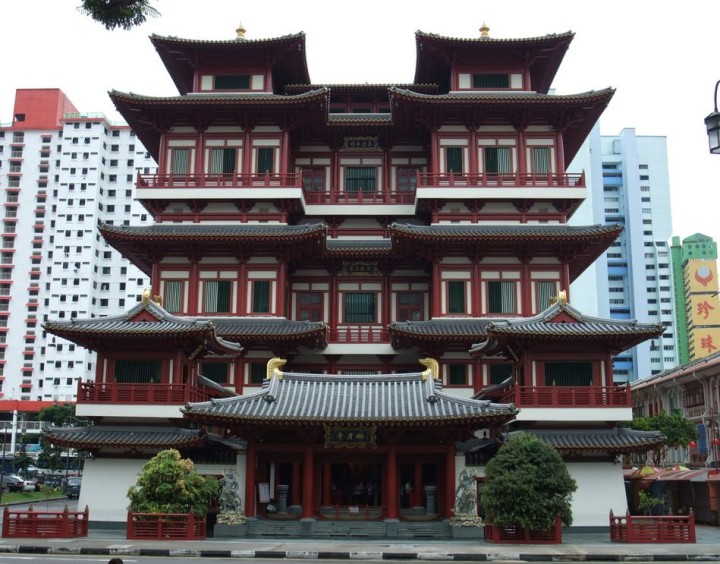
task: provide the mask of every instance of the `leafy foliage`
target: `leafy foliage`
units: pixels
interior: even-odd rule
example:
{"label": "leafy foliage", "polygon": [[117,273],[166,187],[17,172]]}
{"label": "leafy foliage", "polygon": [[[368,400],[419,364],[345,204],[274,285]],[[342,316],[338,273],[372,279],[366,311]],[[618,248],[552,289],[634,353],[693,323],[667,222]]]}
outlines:
{"label": "leafy foliage", "polygon": [[[38,420],[42,421],[54,427],[63,427],[72,424],[86,424],[87,422],[83,420],[79,420],[75,418],[75,405],[71,404],[65,404],[63,405],[55,404],[42,409],[38,413]],[[47,468],[51,470],[59,470],[65,467],[68,463],[68,458],[61,456],[65,449],[49,442],[42,434],[39,441],[42,450],[38,457],[38,465],[43,468]]]}
{"label": "leafy foliage", "polygon": [[641,490],[638,494],[638,501],[637,505],[639,510],[643,511],[644,515],[651,515],[653,508],[658,506],[662,507],[664,504],[664,499],[660,498],[653,497],[648,493]]}
{"label": "leafy foliage", "polygon": [[130,511],[138,513],[191,513],[201,518],[206,515],[212,499],[217,497],[220,487],[218,480],[213,477],[202,476],[193,469],[193,462],[189,459],[182,459],[180,453],[174,449],[168,449],[160,452],[144,465],[135,485],[129,489]]}
{"label": "leafy foliage", "polygon": [[685,447],[690,442],[698,439],[698,432],[693,422],[683,416],[679,410],[673,410],[671,414],[662,412],[650,417],[639,417],[634,419],[630,425],[632,429],[644,431],[660,431],[664,437],[663,445],[650,452],[650,457],[653,465],[662,466],[667,456],[667,452],[669,448]]}
{"label": "leafy foliage", "polygon": [[82,4],[78,9],[83,13],[90,16],[94,20],[102,24],[106,29],[111,30],[118,28],[128,30],[145,22],[148,16],[155,17],[160,13],[149,5],[150,0],[82,0]]}
{"label": "leafy foliage", "polygon": [[63,405],[55,404],[39,410],[37,418],[41,421],[45,422],[53,426],[58,427],[66,425],[68,421],[73,420],[75,413],[75,406],[71,404],[65,404]]}
{"label": "leafy foliage", "polygon": [[572,523],[571,501],[577,485],[570,475],[561,457],[556,450],[542,442],[535,436],[525,433],[514,437],[502,446],[486,466],[486,485],[483,491],[483,503],[486,513],[486,521],[496,526],[516,526],[531,530],[547,529],[553,526],[558,515],[566,526]]}

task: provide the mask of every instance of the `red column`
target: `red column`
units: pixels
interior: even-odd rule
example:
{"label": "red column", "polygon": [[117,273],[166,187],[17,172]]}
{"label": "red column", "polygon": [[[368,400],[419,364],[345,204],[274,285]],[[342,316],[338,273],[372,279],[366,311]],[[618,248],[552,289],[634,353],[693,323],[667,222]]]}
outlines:
{"label": "red column", "polygon": [[439,506],[439,513],[444,514],[445,517],[452,517],[452,511],[454,504],[455,480],[455,452],[454,445],[451,444],[447,446],[446,456],[445,481],[445,491],[442,496],[439,496],[438,503],[442,503],[444,504]]}
{"label": "red column", "polygon": [[285,258],[280,260],[278,273],[277,277],[276,304],[275,314],[281,316],[286,316],[286,294],[287,290],[286,286],[287,274],[287,263]]}
{"label": "red column", "polygon": [[477,132],[475,126],[470,128],[470,145],[469,164],[469,168],[468,173],[474,175],[478,173],[478,157],[477,136]]}
{"label": "red column", "polygon": [[204,130],[197,130],[196,147],[194,169],[194,173],[199,176],[202,176],[204,173],[203,167],[204,163]]}
{"label": "red column", "polygon": [[441,316],[442,312],[441,304],[442,296],[442,283],[440,273],[440,266],[439,259],[433,259],[432,269],[433,267],[432,278],[432,316],[437,317]]}
{"label": "red column", "polygon": [[339,300],[337,276],[337,272],[333,271],[330,274],[330,284],[329,307],[329,331],[332,339],[335,338],[337,331],[338,307]]}
{"label": "red column", "polygon": [[255,450],[252,443],[248,442],[246,449],[246,474],[245,497],[246,501],[245,508],[245,513],[247,517],[255,517],[255,491],[256,486],[255,481]]}
{"label": "red column", "polygon": [[[531,282],[529,264],[527,260],[523,260],[522,264],[521,283],[522,306],[519,313],[524,316],[529,316],[533,315],[532,302]],[[538,311],[542,311],[547,307],[546,305],[538,304]]]}
{"label": "red column", "polygon": [[569,265],[566,261],[562,264],[561,281],[561,290],[565,290],[566,294],[567,302],[571,304],[570,297],[571,299],[570,292],[570,284]]}
{"label": "red column", "polygon": [[382,306],[382,324],[383,328],[387,328],[391,319],[391,294],[390,271],[389,269],[383,272],[383,281],[381,301]]}
{"label": "red column", "polygon": [[333,503],[332,496],[332,490],[331,486],[332,482],[331,469],[331,463],[326,461],[323,465],[323,477],[322,492],[322,496],[321,505],[330,505]]}
{"label": "red column", "polygon": [[199,313],[198,308],[199,279],[198,260],[195,256],[191,259],[188,295],[188,312],[191,316]]}
{"label": "red column", "polygon": [[292,505],[301,505],[301,497],[300,493],[302,489],[301,481],[300,462],[294,460],[292,468],[292,478],[291,501]]}
{"label": "red column", "polygon": [[302,514],[302,518],[313,518],[313,502],[314,498],[313,483],[314,482],[313,477],[314,472],[313,463],[313,443],[307,443],[305,447],[303,467],[303,481],[302,504],[303,509]]}
{"label": "red column", "polygon": [[522,129],[518,129],[517,159],[517,172],[522,175],[527,174],[526,151],[526,144],[525,131]]}
{"label": "red column", "polygon": [[399,484],[399,480],[396,456],[396,449],[394,444],[390,444],[388,449],[387,458],[387,468],[383,500],[384,503],[387,508],[385,516],[386,519],[399,519],[399,493],[398,488]]}
{"label": "red column", "polygon": [[282,135],[280,151],[280,164],[279,168],[277,172],[284,175],[290,172],[289,167],[289,131],[283,128]]}
{"label": "red column", "polygon": [[423,488],[422,475],[422,466],[420,462],[416,462],[414,466],[413,491],[411,497],[412,500],[410,505],[415,506],[420,505],[422,501]]}

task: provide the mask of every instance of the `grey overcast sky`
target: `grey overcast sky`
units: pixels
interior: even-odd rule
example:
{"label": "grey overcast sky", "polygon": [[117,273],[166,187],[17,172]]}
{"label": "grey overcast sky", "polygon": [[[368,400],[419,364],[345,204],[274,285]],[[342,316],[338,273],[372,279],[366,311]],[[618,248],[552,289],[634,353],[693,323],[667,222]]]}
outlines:
{"label": "grey overcast sky", "polygon": [[613,87],[617,93],[600,121],[602,135],[616,135],[624,128],[634,128],[638,135],[658,135],[667,137],[674,234],[684,238],[699,231],[720,241],[720,220],[718,216],[720,155],[709,155],[703,118],[713,110],[715,82],[720,79],[718,32],[713,2],[654,0],[605,0],[590,3],[579,0],[408,0],[362,0],[357,3],[332,0],[152,0],[161,15],[130,31],[109,31],[77,10],[80,0],[0,0],[2,75],[0,82],[0,123],[10,123],[16,88],[61,88],[81,112],[102,112],[112,121],[121,121],[106,93],[111,89],[149,95],[173,95],[177,92],[147,37],[153,33],[193,39],[231,39],[241,21],[250,40],[305,32],[309,72],[313,83],[400,83],[413,81],[415,58],[415,30],[456,37],[476,37],[484,21],[494,38],[530,37],[572,31],[576,34],[553,85],[559,95]]}

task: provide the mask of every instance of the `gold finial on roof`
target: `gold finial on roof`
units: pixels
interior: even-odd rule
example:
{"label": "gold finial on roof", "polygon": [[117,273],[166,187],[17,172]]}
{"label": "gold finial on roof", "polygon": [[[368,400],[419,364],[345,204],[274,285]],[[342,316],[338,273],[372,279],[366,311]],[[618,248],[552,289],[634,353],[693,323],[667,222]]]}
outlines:
{"label": "gold finial on roof", "polygon": [[162,296],[158,295],[154,295],[152,299],[157,305],[162,306]]}
{"label": "gold finial on roof", "polygon": [[566,305],[567,303],[567,294],[566,290],[561,290],[558,295],[557,300],[560,305]]}
{"label": "gold finial on roof", "polygon": [[142,293],[142,304],[145,305],[149,303],[151,294],[149,289],[145,288]]}
{"label": "gold finial on roof", "polygon": [[234,31],[236,31],[236,39],[245,39],[245,34],[246,30],[242,24],[240,22],[238,28]]}
{"label": "gold finial on roof", "polygon": [[481,38],[489,38],[489,28],[485,22],[483,22],[482,26],[479,28],[480,32]]}
{"label": "gold finial on roof", "polygon": [[269,360],[267,364],[267,368],[266,379],[270,380],[271,379],[277,376],[278,379],[282,380],[283,376],[283,372],[279,368],[284,365],[288,361],[286,359],[282,359],[278,357],[274,357]]}
{"label": "gold finial on roof", "polygon": [[434,359],[430,357],[426,357],[417,361],[428,369],[422,372],[422,377],[423,381],[427,380],[429,376],[436,380],[439,379],[440,374],[439,371],[439,363]]}

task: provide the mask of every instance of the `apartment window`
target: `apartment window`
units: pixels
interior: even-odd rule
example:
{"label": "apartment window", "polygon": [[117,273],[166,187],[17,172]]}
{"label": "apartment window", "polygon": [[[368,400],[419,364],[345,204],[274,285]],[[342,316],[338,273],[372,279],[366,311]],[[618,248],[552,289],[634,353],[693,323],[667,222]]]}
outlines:
{"label": "apartment window", "polygon": [[231,282],[222,280],[210,280],[204,282],[204,311],[210,313],[219,313],[230,312],[231,296]]}
{"label": "apartment window", "polygon": [[323,317],[323,294],[320,292],[300,292],[298,295],[298,319],[301,321],[322,321]]}
{"label": "apartment window", "polygon": [[237,151],[233,148],[220,148],[210,150],[210,157],[209,172],[212,174],[231,174],[235,172],[236,166],[236,159]]}
{"label": "apartment window", "polygon": [[205,362],[201,364],[201,375],[214,382],[220,384],[224,384],[228,383],[228,370],[229,366],[227,363],[217,362]]}
{"label": "apartment window", "polygon": [[446,167],[446,172],[461,173],[463,172],[463,157],[462,153],[463,151],[462,147],[445,147]]}
{"label": "apartment window", "polygon": [[218,75],[214,77],[214,90],[246,90],[250,89],[250,75]]}
{"label": "apartment window", "polygon": [[257,173],[272,173],[274,170],[273,162],[274,156],[274,148],[258,148],[257,153]]}
{"label": "apartment window", "polygon": [[314,192],[322,192],[325,188],[325,167],[304,167],[302,171],[303,188],[307,191]]}
{"label": "apartment window", "polygon": [[488,313],[516,313],[515,290],[515,282],[509,281],[491,281],[487,283],[488,297]]}
{"label": "apartment window", "polygon": [[449,364],[448,367],[448,384],[451,386],[466,386],[468,382],[467,371],[467,366],[464,364]]}
{"label": "apartment window", "polygon": [[257,280],[252,282],[252,313],[269,313],[270,309],[270,281],[266,280]]}
{"label": "apartment window", "polygon": [[466,313],[466,282],[462,281],[447,281],[448,303],[448,313],[453,314],[461,314]]}
{"label": "apartment window", "polygon": [[511,173],[511,157],[510,148],[506,147],[486,147],[484,150],[484,172],[490,174],[501,173]]}
{"label": "apartment window", "polygon": [[167,311],[173,313],[182,312],[182,307],[184,283],[183,281],[166,281],[164,284],[164,289],[165,293],[164,298],[164,306]]}
{"label": "apartment window", "polygon": [[344,293],[344,322],[349,323],[374,323],[376,320],[376,310],[375,301],[376,297],[374,293]]}
{"label": "apartment window", "polygon": [[356,194],[360,192],[365,193],[374,193],[376,190],[376,171],[375,167],[345,167],[345,187],[347,192],[351,194]]}
{"label": "apartment window", "polygon": [[398,292],[397,297],[397,321],[415,321],[424,319],[423,308],[423,294],[420,292]]}

